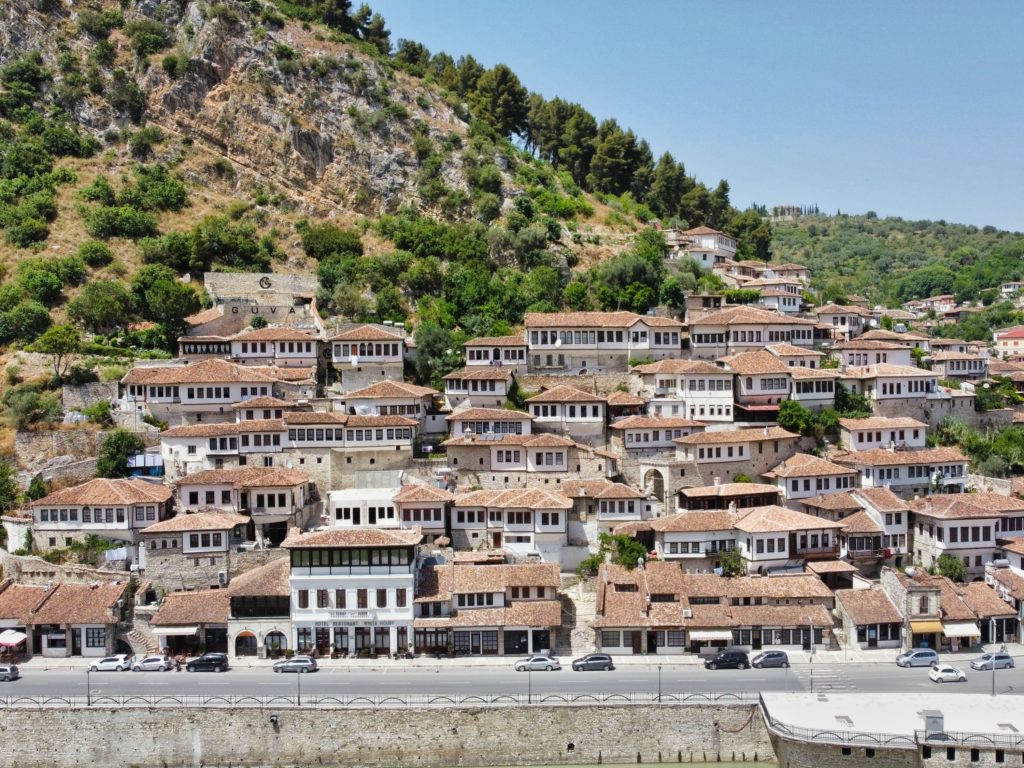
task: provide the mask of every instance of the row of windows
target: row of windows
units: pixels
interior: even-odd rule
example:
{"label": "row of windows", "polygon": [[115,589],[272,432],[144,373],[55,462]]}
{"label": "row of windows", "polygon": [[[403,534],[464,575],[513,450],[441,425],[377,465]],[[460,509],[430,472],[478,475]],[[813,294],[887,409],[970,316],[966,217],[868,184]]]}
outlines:
{"label": "row of windows", "polygon": [[[834,477],[821,477],[815,478],[815,490],[820,491],[827,491],[833,488],[838,489],[846,489],[854,487],[854,477],[850,476],[838,476]],[[793,478],[790,482],[790,491],[795,493],[800,491],[801,480]],[[807,492],[811,491],[811,478],[802,479],[803,491]],[[832,482],[834,479],[834,487]]]}
{"label": "row of windows", "polygon": [[419,416],[422,412],[422,404],[416,403],[411,405],[406,404],[394,405],[385,405],[377,406],[376,411],[377,415],[388,415]]}
{"label": "row of windows", "polygon": [[478,380],[446,379],[445,384],[446,390],[452,392],[461,392],[465,391],[480,392],[495,392],[497,388],[496,386],[498,382],[495,380]]}
{"label": "row of windows", "polygon": [[523,434],[523,421],[493,421],[495,422],[486,421],[462,422],[462,429],[463,433],[471,431],[477,434],[491,433],[494,434]]}
{"label": "row of windows", "polygon": [[[961,526],[947,528],[949,535],[949,543],[991,542],[992,532],[991,526]],[[944,528],[941,526],[937,526],[935,532],[936,537],[938,541],[944,541]],[[918,527],[919,533],[923,533],[923,524],[919,522]],[[929,534],[932,534],[932,526],[929,526]]]}
{"label": "row of windows", "polygon": [[[771,378],[761,378],[759,384],[761,390],[788,390],[789,379],[785,377],[773,377]],[[746,381],[748,390],[752,389],[752,378],[748,377]]]}
{"label": "row of windows", "polygon": [[[559,416],[559,405],[535,404],[532,408],[533,415],[539,417],[555,417]],[[560,406],[564,409],[564,413],[567,418],[577,418],[577,405]],[[591,418],[601,418],[601,405],[592,405],[590,408],[590,414]],[[579,417],[583,418],[587,418],[587,413],[588,407],[584,405],[578,406],[579,413]]]}
{"label": "row of windows", "polygon": [[624,342],[624,332],[620,330],[616,331],[564,331],[560,332],[543,330],[541,331],[531,331],[530,340],[532,345],[543,344],[554,344],[559,341],[563,344],[586,345],[609,342]]}
{"label": "row of windows", "polygon": [[221,547],[223,543],[223,534],[219,532],[211,533],[195,533],[189,535],[189,545],[193,548]]}
{"label": "row of windows", "polygon": [[[498,359],[497,357],[492,357],[492,352],[488,349],[481,348],[477,349],[471,348],[467,350],[467,361],[474,361],[479,362],[490,361]],[[509,362],[525,362],[526,356],[526,351],[523,347],[519,349],[502,349],[500,359]]]}
{"label": "row of windows", "polygon": [[[277,353],[312,353],[312,341],[298,342],[291,341],[287,342],[282,341],[277,343]],[[241,342],[241,354],[249,354],[266,353],[268,348],[267,342]]]}
{"label": "row of windows", "polygon": [[359,548],[357,549],[297,549],[291,551],[291,563],[293,567],[359,566],[376,565],[408,565],[410,561],[410,550],[402,548]]}
{"label": "row of windows", "polygon": [[635,500],[601,500],[599,504],[600,513],[618,513],[622,514],[629,513],[634,513],[635,509]]}
{"label": "row of windows", "polygon": [[[76,508],[44,508],[39,510],[39,522],[78,522],[81,511],[81,523],[124,523],[127,519],[125,508],[93,508],[85,507],[80,510]],[[135,508],[135,520],[139,522],[156,520],[156,506],[151,506]]]}
{"label": "row of windows", "polygon": [[[371,506],[367,507],[367,515],[370,520],[395,520],[395,508],[389,505],[387,506]],[[341,520],[351,520],[361,517],[361,507],[340,507],[335,510],[336,519]]]}
{"label": "row of windows", "polygon": [[[847,365],[856,366],[866,366],[872,363],[870,353],[844,353],[845,360],[844,361]],[[888,353],[875,353],[874,360],[875,364],[888,362]]]}
{"label": "row of windows", "polygon": [[[856,432],[856,441],[864,443],[882,443],[882,431],[877,431],[873,432],[869,431],[860,431]],[[889,433],[888,442],[905,441],[906,430],[901,429],[899,430],[891,430]],[[919,439],[920,429],[912,429],[912,439],[916,440]]]}
{"label": "row of windows", "polygon": [[[698,459],[713,458],[723,458],[723,447],[717,445],[716,447],[698,448]],[[743,458],[745,453],[745,448],[742,446],[725,446],[724,458]]]}
{"label": "row of windows", "polygon": [[[702,379],[690,379],[688,383],[688,390],[692,392],[697,391],[732,391],[732,381],[730,377],[726,379],[712,379],[708,380]],[[659,386],[664,386],[666,389],[674,385],[671,380],[659,381]]]}
{"label": "row of windows", "polygon": [[496,463],[507,463],[519,464],[521,460],[521,454],[520,450],[496,450]]}
{"label": "row of windows", "polygon": [[334,344],[334,358],[348,358],[352,356],[367,357],[397,357],[400,355],[398,343],[368,343],[350,344]]}
{"label": "row of windows", "polygon": [[[325,589],[315,589],[316,608],[323,608],[346,609],[349,605],[348,591],[355,592],[354,608],[359,609],[367,609],[369,601],[369,590],[365,589],[348,590],[340,589],[333,590],[333,604],[331,600],[331,590]],[[375,589],[375,608],[389,608],[388,595],[389,590],[383,588]],[[394,607],[399,608],[407,607],[408,598],[406,588],[394,589],[395,596]],[[310,590],[299,589],[297,598],[298,608],[306,609],[310,607]]]}
{"label": "row of windows", "polygon": [[827,394],[834,393],[835,389],[833,380],[815,380],[813,381],[800,381],[795,383],[795,389],[797,394],[804,394],[823,393]]}
{"label": "row of windows", "polygon": [[[924,393],[933,392],[935,388],[935,380],[923,380],[913,379],[907,382],[907,393]],[[903,382],[882,382],[881,386],[883,395],[899,395],[903,394]]]}
{"label": "row of windows", "polygon": [[548,465],[549,466],[563,466],[565,457],[564,452],[538,452],[535,456],[535,464],[538,466]]}
{"label": "row of windows", "polygon": [[[640,443],[661,442],[661,430],[653,430],[653,432],[640,432],[626,431],[626,443]],[[668,429],[664,430],[664,440],[670,440],[689,434],[689,430],[685,430],[681,429]]]}

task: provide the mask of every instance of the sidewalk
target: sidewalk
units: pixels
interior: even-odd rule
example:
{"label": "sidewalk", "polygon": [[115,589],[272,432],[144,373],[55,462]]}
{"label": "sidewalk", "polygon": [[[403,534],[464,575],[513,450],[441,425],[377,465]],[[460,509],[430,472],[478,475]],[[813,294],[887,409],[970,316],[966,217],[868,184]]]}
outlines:
{"label": "sidewalk", "polygon": [[[317,659],[320,668],[334,670],[371,671],[378,670],[392,672],[404,669],[496,668],[511,669],[515,660],[523,656],[467,656],[437,659],[431,656],[421,656],[413,659],[333,659],[321,657]],[[893,664],[900,651],[896,649],[815,651],[813,656],[805,650],[787,651],[791,665],[862,663]],[[701,666],[705,658],[694,654],[674,655],[613,655],[615,666]],[[64,669],[84,671],[94,659],[84,658],[47,658],[36,656],[20,665],[23,669]],[[983,653],[998,650],[998,643],[955,653],[940,653],[940,659],[956,666],[968,666],[970,661]],[[266,668],[273,665],[274,660],[251,657],[230,658],[232,668]],[[1024,644],[1009,643],[1006,651],[1024,663]],[[562,666],[568,666],[569,658],[561,658]]]}

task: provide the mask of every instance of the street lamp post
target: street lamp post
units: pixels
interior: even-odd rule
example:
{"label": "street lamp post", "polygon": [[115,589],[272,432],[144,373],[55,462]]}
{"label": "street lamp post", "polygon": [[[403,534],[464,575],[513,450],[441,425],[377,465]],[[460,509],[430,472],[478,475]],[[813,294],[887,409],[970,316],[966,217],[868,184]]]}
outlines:
{"label": "street lamp post", "polygon": [[532,668],[528,666],[527,668],[528,676],[528,704],[532,702]]}
{"label": "street lamp post", "polygon": [[300,670],[296,672],[297,688],[297,706],[301,706],[301,685],[302,671]]}
{"label": "street lamp post", "polygon": [[86,671],[87,679],[87,706],[91,706],[91,668],[87,667]]}
{"label": "street lamp post", "polygon": [[658,701],[660,704],[662,697],[662,686],[661,679],[662,665],[659,664],[657,668],[658,670]]}

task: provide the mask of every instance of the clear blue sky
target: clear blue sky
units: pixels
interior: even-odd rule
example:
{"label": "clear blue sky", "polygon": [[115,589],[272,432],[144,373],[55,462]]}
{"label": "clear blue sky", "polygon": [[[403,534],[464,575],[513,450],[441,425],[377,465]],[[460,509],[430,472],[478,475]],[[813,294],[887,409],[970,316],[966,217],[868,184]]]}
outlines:
{"label": "clear blue sky", "polygon": [[817,203],[822,210],[936,219],[1024,230],[1024,2],[793,1],[693,2],[658,0],[613,3],[600,0],[370,0],[387,21],[394,42],[405,37],[456,57],[469,52],[486,66],[504,61],[530,90],[579,102],[598,118],[613,117],[648,140],[656,157],[669,150],[691,173],[712,187],[721,177],[729,180],[735,206]]}

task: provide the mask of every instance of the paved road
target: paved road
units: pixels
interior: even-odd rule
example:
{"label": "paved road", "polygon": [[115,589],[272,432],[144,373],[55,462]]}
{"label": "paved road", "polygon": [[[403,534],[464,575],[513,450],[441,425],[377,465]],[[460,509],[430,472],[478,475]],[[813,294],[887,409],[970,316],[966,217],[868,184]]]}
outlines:
{"label": "paved road", "polygon": [[[237,668],[224,673],[150,672],[92,673],[88,680],[93,693],[156,695],[195,694],[218,695],[294,695],[300,685],[302,694],[338,695],[467,694],[526,694],[528,687],[535,693],[578,692],[654,692],[658,690],[658,666],[633,664],[608,672],[573,672],[567,669],[550,672],[518,673],[506,667],[482,667],[458,669],[400,668],[376,670],[326,668],[312,674],[275,674],[268,668]],[[903,692],[926,691],[990,693],[992,673],[967,670],[968,682],[937,685],[929,681],[927,668],[901,669],[893,665],[846,663],[816,664],[782,669],[758,670],[706,670],[698,666],[664,667],[661,672],[662,692],[759,691],[809,691],[813,691],[860,692]],[[85,695],[88,684],[84,670],[25,668],[22,680],[0,684],[0,696],[25,695]],[[997,694],[1024,694],[1024,667],[996,672]]]}

